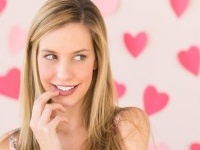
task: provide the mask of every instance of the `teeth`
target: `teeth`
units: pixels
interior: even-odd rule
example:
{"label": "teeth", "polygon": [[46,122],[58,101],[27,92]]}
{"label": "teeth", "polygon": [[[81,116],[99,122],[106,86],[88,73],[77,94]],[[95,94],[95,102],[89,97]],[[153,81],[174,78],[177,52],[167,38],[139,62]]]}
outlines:
{"label": "teeth", "polygon": [[74,88],[74,86],[68,87],[60,86],[56,86],[58,89],[64,91],[64,92],[70,90]]}

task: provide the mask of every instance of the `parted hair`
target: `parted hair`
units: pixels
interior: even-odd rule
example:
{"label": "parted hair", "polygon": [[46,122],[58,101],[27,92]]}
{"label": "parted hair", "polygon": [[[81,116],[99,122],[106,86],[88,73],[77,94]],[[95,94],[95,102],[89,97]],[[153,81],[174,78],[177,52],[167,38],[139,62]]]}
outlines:
{"label": "parted hair", "polygon": [[38,71],[37,56],[39,43],[41,38],[48,33],[61,27],[68,23],[80,23],[87,27],[90,31],[97,61],[97,69],[94,70],[92,82],[83,102],[82,107],[82,122],[88,134],[87,140],[85,142],[85,150],[121,150],[120,141],[120,135],[116,132],[114,122],[115,117],[118,112],[118,109],[115,105],[115,101],[117,100],[116,93],[111,71],[109,59],[109,54],[107,42],[107,36],[105,24],[102,16],[98,8],[89,0],[47,0],[38,11],[32,22],[28,35],[25,55],[25,59],[23,65],[21,80],[21,84],[20,97],[22,110],[21,115],[22,120],[21,125],[19,143],[19,150],[40,150],[39,145],[32,132],[29,125],[31,119],[33,103],[44,91],[39,78]]}

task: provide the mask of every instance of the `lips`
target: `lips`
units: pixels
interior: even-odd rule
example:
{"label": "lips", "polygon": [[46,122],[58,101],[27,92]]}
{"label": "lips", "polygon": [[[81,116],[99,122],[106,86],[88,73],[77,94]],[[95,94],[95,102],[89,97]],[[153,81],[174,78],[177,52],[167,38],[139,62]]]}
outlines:
{"label": "lips", "polygon": [[78,86],[79,85],[68,86],[58,85],[54,85],[57,90],[59,91],[59,95],[62,96],[69,96],[73,94],[76,90]]}

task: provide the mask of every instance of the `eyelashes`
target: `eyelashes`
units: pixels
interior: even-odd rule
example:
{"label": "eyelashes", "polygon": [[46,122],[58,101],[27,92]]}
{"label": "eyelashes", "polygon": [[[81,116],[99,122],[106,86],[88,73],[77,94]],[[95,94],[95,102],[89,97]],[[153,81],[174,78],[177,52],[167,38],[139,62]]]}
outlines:
{"label": "eyelashes", "polygon": [[[88,56],[81,54],[79,54],[75,56],[71,59],[78,61],[82,61],[86,59],[87,57]],[[44,58],[48,60],[55,60],[59,58],[55,55],[53,54],[47,54],[49,55],[44,55]]]}
{"label": "eyelashes", "polygon": [[57,56],[53,54],[47,54],[49,55],[46,55],[43,57],[49,60],[52,60],[57,59]]}
{"label": "eyelashes", "polygon": [[81,60],[85,60],[86,59],[86,55],[85,55],[79,54],[81,55],[76,55],[74,58],[74,60],[81,61]]}

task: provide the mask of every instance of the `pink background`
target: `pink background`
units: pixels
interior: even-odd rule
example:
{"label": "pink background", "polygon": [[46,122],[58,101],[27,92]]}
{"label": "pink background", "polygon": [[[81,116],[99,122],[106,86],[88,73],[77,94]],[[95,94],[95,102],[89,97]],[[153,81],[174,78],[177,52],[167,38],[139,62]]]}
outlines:
{"label": "pink background", "polygon": [[[149,116],[151,124],[152,134],[158,150],[200,150],[200,74],[200,0],[97,0],[93,0],[101,10],[104,16],[108,31],[109,44],[112,68],[114,77],[118,91],[120,106],[136,106],[142,108]],[[25,42],[29,26],[34,15],[44,1],[40,0],[22,0],[18,1],[14,0],[0,0],[0,99],[0,134],[19,126],[19,87],[20,73],[25,46]],[[153,140],[150,140],[149,150],[154,150],[151,144]]]}

